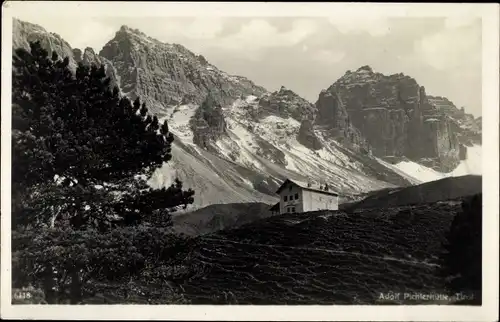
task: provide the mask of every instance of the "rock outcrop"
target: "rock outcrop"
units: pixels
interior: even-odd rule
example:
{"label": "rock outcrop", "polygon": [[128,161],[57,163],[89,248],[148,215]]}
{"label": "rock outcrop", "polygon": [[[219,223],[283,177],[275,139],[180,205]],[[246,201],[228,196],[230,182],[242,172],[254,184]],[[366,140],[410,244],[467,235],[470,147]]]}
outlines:
{"label": "rock outcrop", "polygon": [[321,142],[316,135],[314,131],[313,124],[314,123],[310,120],[306,119],[302,121],[300,126],[299,131],[297,138],[298,142],[312,150],[319,150],[323,148],[323,146]]}
{"label": "rock outcrop", "polygon": [[258,145],[256,151],[256,155],[270,161],[274,164],[282,166],[286,166],[288,164],[285,156],[284,152],[274,146],[265,140],[259,137],[256,137],[255,140]]}
{"label": "rock outcrop", "polygon": [[29,42],[39,41],[42,47],[51,53],[55,51],[60,58],[69,57],[69,67],[74,70],[76,68],[76,64],[73,53],[73,50],[69,43],[64,40],[57,34],[48,32],[45,29],[38,25],[16,19],[13,19],[13,32],[12,45],[13,49],[19,48],[30,49]]}
{"label": "rock outcrop", "polygon": [[315,106],[317,111],[317,114],[315,120],[315,124],[318,125],[327,132],[327,136],[357,151],[368,151],[369,149],[367,142],[360,131],[354,126],[348,113],[346,107],[338,95],[335,91],[323,90],[320,94]]}
{"label": "rock outcrop", "polygon": [[471,114],[466,113],[464,107],[458,108],[447,98],[439,96],[430,96],[429,94],[428,99],[429,103],[433,105],[436,109],[438,111],[447,116],[450,123],[451,129],[457,136],[459,141],[462,145],[471,146],[474,144],[481,144],[482,140],[482,117],[476,118]]}
{"label": "rock outcrop", "polygon": [[93,49],[87,46],[84,50],[81,60],[82,64],[90,66],[91,65],[104,65],[106,73],[106,76],[110,77],[111,80],[110,85],[112,87],[116,86],[120,87],[119,84],[119,78],[113,65],[109,60],[101,56],[97,55]]}
{"label": "rock outcrop", "polygon": [[111,61],[120,77],[119,81],[120,87],[124,93],[132,98],[139,96],[148,98],[150,110],[159,112],[166,107],[181,104],[192,103],[201,104],[210,90],[221,105],[229,104],[242,95],[260,95],[267,91],[243,77],[233,76],[221,71],[209,63],[203,56],[194,54],[181,45],[163,43],[146,35],[140,31],[123,25],[113,38],[105,45],[98,55]]}
{"label": "rock outcrop", "polygon": [[75,48],[71,51],[73,52],[73,57],[76,63],[82,62],[82,53],[81,49]]}
{"label": "rock outcrop", "polygon": [[48,32],[43,28],[38,25],[16,19],[13,19],[13,48],[24,48],[29,50],[29,42],[35,41],[39,41],[42,47],[48,51],[49,53],[56,52],[60,58],[69,57],[69,68],[74,71],[80,62],[86,65],[105,65],[106,74],[111,80],[111,87],[118,85],[117,79],[118,77],[110,61],[96,54],[92,48],[88,47],[82,52],[82,50],[77,48],[71,48],[70,44],[63,39],[57,34]]}
{"label": "rock outcrop", "polygon": [[446,99],[427,96],[425,89],[412,78],[401,73],[388,76],[375,72],[368,66],[363,66],[354,72],[349,71],[326,90],[320,93],[316,106],[318,110],[318,123],[329,127],[333,132],[335,137],[343,136],[347,138],[357,131],[348,128],[352,125],[365,138],[375,156],[394,159],[404,157],[431,166],[440,171],[448,172],[455,168],[464,156],[461,145],[476,141],[471,132],[465,129],[466,115]]}
{"label": "rock outcrop", "polygon": [[263,95],[259,100],[259,105],[261,113],[261,116],[276,115],[285,118],[290,117],[298,121],[305,119],[311,120],[314,119],[315,111],[313,104],[312,104],[301,97],[291,90],[283,86],[281,86],[280,90]]}
{"label": "rock outcrop", "polygon": [[210,93],[196,111],[190,122],[191,129],[193,133],[193,143],[204,149],[210,150],[214,150],[213,144],[226,133],[226,124],[222,110],[222,106],[218,102]]}

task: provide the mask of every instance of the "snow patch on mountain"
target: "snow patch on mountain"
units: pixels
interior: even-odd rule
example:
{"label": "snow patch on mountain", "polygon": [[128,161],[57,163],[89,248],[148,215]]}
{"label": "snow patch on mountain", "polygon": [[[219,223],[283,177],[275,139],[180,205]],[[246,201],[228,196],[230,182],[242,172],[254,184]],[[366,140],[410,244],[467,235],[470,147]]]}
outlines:
{"label": "snow patch on mountain", "polygon": [[259,98],[256,96],[252,95],[248,95],[245,100],[247,102],[245,103],[250,103],[254,102]]}
{"label": "snow patch on mountain", "polygon": [[189,123],[192,117],[196,113],[197,106],[193,104],[188,104],[167,108],[167,116],[160,119],[161,124],[166,120],[168,123],[170,131],[180,139],[184,144],[194,145],[193,140],[194,136]]}
{"label": "snow patch on mountain", "polygon": [[[419,184],[423,182],[412,174],[413,172],[409,170],[410,171],[405,171],[396,165],[385,161],[379,158],[376,158],[377,161],[386,167],[405,178],[414,185]],[[418,165],[417,163],[414,164]],[[399,164],[402,162],[398,163]],[[409,162],[412,163],[414,162]]]}
{"label": "snow patch on mountain", "polygon": [[[335,188],[346,193],[357,193],[364,190],[379,189],[393,185],[368,177],[362,170],[362,165],[357,161],[352,159],[341,151],[336,143],[321,134],[316,133],[325,146],[320,150],[314,151],[306,147],[297,141],[297,136],[300,126],[300,122],[290,117],[281,117],[277,115],[269,115],[257,120],[252,116],[252,112],[259,109],[256,97],[249,96],[235,101],[230,107],[224,107],[223,111],[227,126],[227,136],[218,140],[215,144],[221,156],[232,158],[234,162],[272,176],[287,177],[299,180],[309,180],[313,182],[326,181],[332,182]],[[269,160],[274,156],[277,160]]]}
{"label": "snow patch on mountain", "polygon": [[466,160],[462,160],[458,166],[452,171],[448,173],[439,172],[435,170],[411,161],[406,161],[400,162],[394,165],[381,161],[387,166],[397,171],[400,171],[413,178],[418,182],[421,183],[439,180],[448,177],[455,177],[469,175],[482,175],[482,149],[480,145],[475,145],[471,147],[467,147],[467,156]]}
{"label": "snow patch on mountain", "polygon": [[417,180],[422,183],[427,182],[438,180],[446,177],[445,173],[439,172],[430,168],[424,166],[412,161],[403,161],[395,165],[396,168],[404,172],[413,177]]}
{"label": "snow patch on mountain", "polygon": [[459,165],[453,171],[453,176],[460,176],[473,174],[474,175],[482,175],[482,149],[481,145],[474,145],[471,147],[467,147],[467,156],[466,160],[461,161]]}

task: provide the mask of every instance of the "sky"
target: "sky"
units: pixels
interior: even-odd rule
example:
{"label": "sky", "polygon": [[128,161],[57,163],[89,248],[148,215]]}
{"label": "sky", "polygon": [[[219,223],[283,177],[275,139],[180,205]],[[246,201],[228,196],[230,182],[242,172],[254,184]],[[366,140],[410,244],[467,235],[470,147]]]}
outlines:
{"label": "sky", "polygon": [[202,54],[210,62],[222,70],[232,74],[244,76],[272,91],[284,86],[314,103],[322,89],[327,88],[348,70],[354,70],[368,64],[373,70],[387,75],[401,72],[416,79],[421,86],[425,86],[427,94],[447,97],[459,107],[464,106],[467,113],[481,116],[482,81],[482,63],[481,20],[477,18],[406,17],[388,18],[367,17],[357,18],[348,15],[331,17],[212,17],[90,17],[80,16],[55,18],[42,15],[26,17],[19,13],[17,18],[40,25],[49,31],[59,34],[74,48],[92,47],[98,52],[123,24],[138,29],[150,36],[164,42],[181,44],[197,54]]}

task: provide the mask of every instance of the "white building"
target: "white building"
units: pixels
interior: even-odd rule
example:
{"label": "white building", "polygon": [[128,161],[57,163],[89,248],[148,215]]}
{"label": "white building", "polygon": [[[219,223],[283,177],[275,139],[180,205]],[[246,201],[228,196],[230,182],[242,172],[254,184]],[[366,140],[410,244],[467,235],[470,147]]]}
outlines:
{"label": "white building", "polygon": [[272,212],[281,214],[288,213],[305,212],[321,210],[338,210],[338,194],[329,189],[328,185],[317,185],[286,179],[276,193],[280,195],[280,201],[271,208]]}

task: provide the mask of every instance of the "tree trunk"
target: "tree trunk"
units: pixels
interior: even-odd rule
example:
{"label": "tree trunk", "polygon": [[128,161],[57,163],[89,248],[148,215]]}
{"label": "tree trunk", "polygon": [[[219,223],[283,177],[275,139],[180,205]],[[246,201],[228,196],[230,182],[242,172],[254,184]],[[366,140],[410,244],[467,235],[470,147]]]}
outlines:
{"label": "tree trunk", "polygon": [[54,274],[52,265],[46,263],[45,268],[43,286],[44,296],[45,294],[45,300],[46,300],[48,304],[57,304],[56,301],[56,293],[54,290],[55,285],[54,280]]}
{"label": "tree trunk", "polygon": [[[55,267],[50,264],[45,264],[45,275],[43,283],[43,289],[45,294],[45,298],[48,304],[57,304],[57,300],[56,291],[54,290],[55,286],[54,277],[55,279],[54,271]],[[54,228],[56,219],[60,211],[60,206],[56,212],[54,206],[50,206],[51,210],[53,214],[51,217],[49,222],[50,228]]]}
{"label": "tree trunk", "polygon": [[70,298],[70,303],[73,304],[77,304],[81,302],[82,300],[82,286],[79,275],[78,274],[78,269],[74,268],[76,269],[71,273],[71,277]]}

